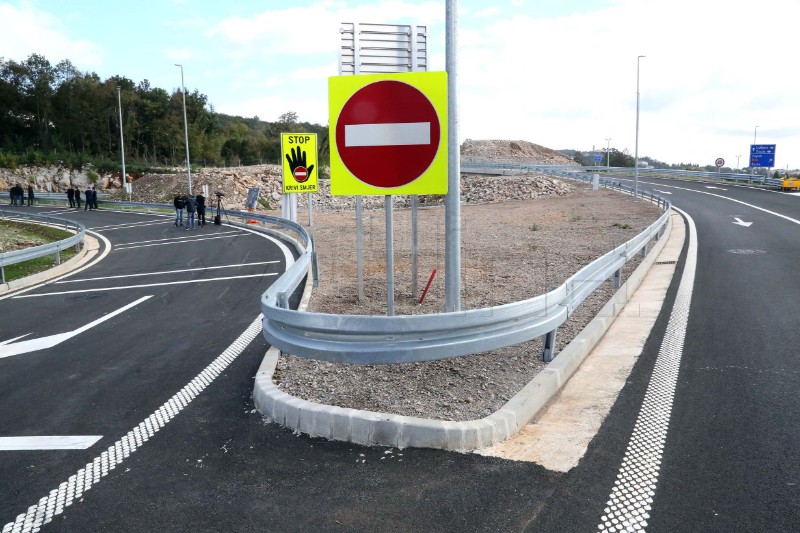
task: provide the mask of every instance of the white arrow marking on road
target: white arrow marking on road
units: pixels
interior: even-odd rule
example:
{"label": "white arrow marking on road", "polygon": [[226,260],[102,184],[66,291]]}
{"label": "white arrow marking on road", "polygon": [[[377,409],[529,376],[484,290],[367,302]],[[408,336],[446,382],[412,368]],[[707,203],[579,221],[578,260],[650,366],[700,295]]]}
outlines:
{"label": "white arrow marking on road", "polygon": [[92,435],[82,436],[79,435],[75,436],[31,436],[9,437],[0,437],[0,451],[35,450],[58,450],[75,449],[82,450],[90,447],[103,437],[100,435]]}
{"label": "white arrow marking on road", "polygon": [[672,193],[668,191],[666,191],[655,189],[655,191],[664,194],[671,195]]}
{"label": "white arrow marking on road", "polygon": [[726,188],[722,188],[713,186],[707,186],[704,188],[711,189],[716,189],[724,191],[728,190]]}
{"label": "white arrow marking on road", "polygon": [[431,122],[419,122],[417,123],[390,123],[345,125],[345,147],[389,146],[410,145],[427,145],[431,144],[430,138]]}
{"label": "white arrow marking on road", "polygon": [[86,325],[72,331],[24,341],[16,343],[5,343],[0,346],[0,358],[3,358],[49,348],[53,347],[111,318],[120,314],[146,300],[152,297],[152,294],[141,298],[132,303],[125,306]]}
{"label": "white arrow marking on road", "polygon": [[732,223],[746,227],[748,227],[754,223],[752,222],[745,222],[740,219],[741,218],[735,217],[735,221]]}

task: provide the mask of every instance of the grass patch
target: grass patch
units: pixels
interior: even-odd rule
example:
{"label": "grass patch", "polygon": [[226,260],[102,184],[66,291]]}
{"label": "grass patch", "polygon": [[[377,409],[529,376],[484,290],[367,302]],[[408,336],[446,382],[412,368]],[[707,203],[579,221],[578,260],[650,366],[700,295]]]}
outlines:
{"label": "grass patch", "polygon": [[625,230],[629,229],[633,229],[633,227],[632,225],[627,223],[623,224],[619,223],[615,223],[611,226],[621,229],[625,229]]}
{"label": "grass patch", "polygon": [[533,224],[529,226],[530,231],[532,231],[534,232],[539,230],[540,228],[539,224]]}
{"label": "grass patch", "polygon": [[[0,224],[0,244],[3,252],[12,251],[40,245],[65,239],[73,234],[60,229],[34,224],[20,223],[3,220]],[[4,267],[5,279],[8,282],[42,272],[56,266],[56,255],[49,255]],[[67,261],[77,254],[74,247],[70,247],[61,251],[61,262]]]}
{"label": "grass patch", "polygon": [[584,219],[582,215],[575,215],[570,218],[571,222],[578,222]]}

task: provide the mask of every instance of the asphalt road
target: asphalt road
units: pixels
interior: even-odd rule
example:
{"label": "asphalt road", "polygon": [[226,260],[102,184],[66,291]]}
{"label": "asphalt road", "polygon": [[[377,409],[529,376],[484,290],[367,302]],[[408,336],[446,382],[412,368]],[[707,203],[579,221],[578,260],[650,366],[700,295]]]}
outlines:
{"label": "asphalt road", "polygon": [[[433,450],[369,448],[297,435],[263,420],[252,404],[253,377],[268,346],[260,333],[234,343],[259,316],[258,296],[285,266],[285,253],[271,241],[225,225],[186,232],[172,226],[172,219],[102,211],[65,214],[83,222],[110,242],[110,254],[94,265],[63,280],[0,301],[0,342],[28,334],[14,343],[72,331],[148,296],[128,309],[54,346],[0,358],[0,436],[89,435],[103,436],[86,450],[0,450],[0,525],[5,533],[31,506],[52,520],[42,530],[76,531],[596,531],[609,511],[609,500],[643,408],[668,328],[690,252],[686,245],[661,315],[621,394],[579,466],[562,475],[534,464]],[[800,254],[800,197],[790,195],[669,180],[642,180],[643,188],[665,191],[696,223],[698,250],[690,310],[668,417],[644,528],[648,531],[796,531],[800,522],[798,490],[799,422],[796,309],[800,288],[792,273]],[[44,500],[54,490],[52,513]]]}

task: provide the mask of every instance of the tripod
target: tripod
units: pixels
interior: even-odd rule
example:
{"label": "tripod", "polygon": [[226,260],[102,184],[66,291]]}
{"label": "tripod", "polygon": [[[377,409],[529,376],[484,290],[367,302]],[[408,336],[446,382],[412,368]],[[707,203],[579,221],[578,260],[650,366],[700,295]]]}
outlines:
{"label": "tripod", "polygon": [[[214,225],[221,225],[221,212],[225,212],[222,206],[222,197],[225,196],[221,193],[216,193],[217,199],[216,214],[214,217]],[[230,221],[226,212],[225,215],[226,219],[230,222]]]}

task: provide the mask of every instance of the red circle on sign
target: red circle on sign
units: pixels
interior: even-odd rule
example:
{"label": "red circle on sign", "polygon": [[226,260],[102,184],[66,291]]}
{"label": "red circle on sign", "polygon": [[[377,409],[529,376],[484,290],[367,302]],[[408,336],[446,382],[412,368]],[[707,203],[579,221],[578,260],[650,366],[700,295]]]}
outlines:
{"label": "red circle on sign", "polygon": [[302,183],[308,180],[309,175],[306,168],[302,166],[295,168],[293,175],[294,179],[298,182]]}
{"label": "red circle on sign", "polygon": [[439,149],[441,133],[440,123],[436,110],[426,95],[414,86],[394,80],[383,80],[362,87],[347,100],[339,115],[335,132],[338,153],[343,163],[353,176],[368,185],[384,188],[398,187],[409,184],[418,178],[430,167]]}

